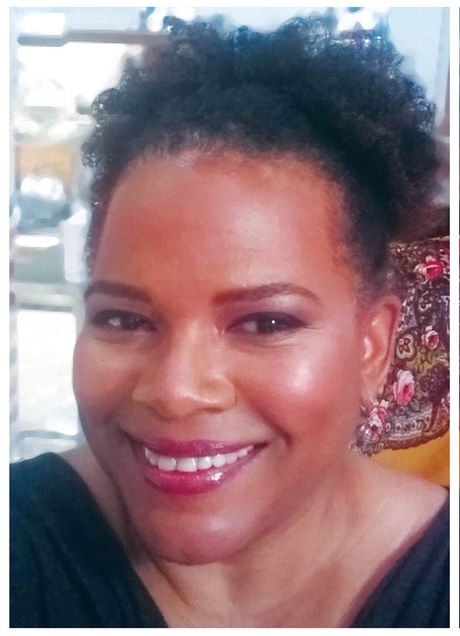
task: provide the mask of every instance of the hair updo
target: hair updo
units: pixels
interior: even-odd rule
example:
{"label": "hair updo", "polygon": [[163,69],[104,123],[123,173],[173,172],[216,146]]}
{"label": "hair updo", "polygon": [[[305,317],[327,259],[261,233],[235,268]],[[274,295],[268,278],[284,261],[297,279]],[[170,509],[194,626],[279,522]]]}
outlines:
{"label": "hair updo", "polygon": [[345,196],[347,225],[344,241],[364,282],[379,290],[387,262],[388,241],[409,236],[411,227],[421,227],[430,214],[432,192],[438,164],[432,132],[435,107],[425,99],[424,90],[401,71],[402,58],[390,43],[373,31],[337,37],[330,32],[323,17],[293,18],[271,33],[259,33],[244,27],[222,34],[208,24],[184,22],[176,18],[167,18],[158,42],[146,48],[140,61],[128,60],[118,86],[100,93],[91,107],[97,125],[83,148],[83,162],[94,170],[91,191],[92,219],[88,236],[87,257],[91,268],[113,187],[127,166],[145,153],[174,154],[190,148],[210,152],[215,148],[235,150],[250,156],[279,156],[286,153],[315,163],[342,187]]}

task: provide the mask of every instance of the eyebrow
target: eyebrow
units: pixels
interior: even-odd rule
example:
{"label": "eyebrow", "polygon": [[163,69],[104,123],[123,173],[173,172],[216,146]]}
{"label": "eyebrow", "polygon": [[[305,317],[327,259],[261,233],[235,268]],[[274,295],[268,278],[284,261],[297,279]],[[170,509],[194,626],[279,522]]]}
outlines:
{"label": "eyebrow", "polygon": [[320,302],[319,297],[306,287],[290,283],[278,282],[253,287],[231,290],[222,292],[216,295],[214,299],[217,305],[238,301],[243,302],[256,301],[280,295],[300,295],[316,303]]}
{"label": "eyebrow", "polygon": [[[232,302],[248,302],[261,300],[280,295],[300,295],[316,303],[320,303],[319,297],[310,290],[302,286],[290,283],[278,282],[240,289],[234,289],[218,293],[213,299],[216,305],[220,305]],[[100,293],[116,296],[120,296],[144,302],[151,302],[150,296],[143,290],[135,286],[123,283],[101,280],[91,283],[84,292],[85,301],[91,294]]]}
{"label": "eyebrow", "polygon": [[141,289],[135,286],[128,284],[101,280],[92,283],[87,287],[84,293],[84,299],[87,300],[90,295],[98,293],[106,294],[114,296],[121,296],[135,300],[139,300],[145,302],[150,302],[150,298],[148,294]]}

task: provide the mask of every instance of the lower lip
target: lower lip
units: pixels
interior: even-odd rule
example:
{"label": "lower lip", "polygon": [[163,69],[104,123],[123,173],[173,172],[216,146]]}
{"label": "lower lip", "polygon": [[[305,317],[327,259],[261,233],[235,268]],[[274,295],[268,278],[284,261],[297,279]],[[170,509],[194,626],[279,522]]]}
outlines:
{"label": "lower lip", "polygon": [[252,461],[258,453],[262,450],[262,446],[256,446],[249,454],[232,464],[228,464],[218,468],[212,468],[189,473],[177,471],[164,471],[148,464],[145,467],[144,477],[148,484],[163,492],[176,495],[194,495],[209,492],[217,488],[232,479]]}

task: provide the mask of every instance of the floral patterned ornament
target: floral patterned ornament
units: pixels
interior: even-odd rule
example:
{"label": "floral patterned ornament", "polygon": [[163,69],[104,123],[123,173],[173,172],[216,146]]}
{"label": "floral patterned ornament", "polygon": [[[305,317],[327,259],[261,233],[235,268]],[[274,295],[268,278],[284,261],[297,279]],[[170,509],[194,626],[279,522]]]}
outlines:
{"label": "floral patterned ornament", "polygon": [[407,244],[398,243],[391,246],[391,256],[394,269],[394,290],[401,298],[401,315],[396,337],[394,358],[382,393],[367,418],[366,423],[359,426],[357,444],[362,452],[371,455],[386,449],[395,450],[419,445],[443,435],[449,427],[449,238],[438,238]]}

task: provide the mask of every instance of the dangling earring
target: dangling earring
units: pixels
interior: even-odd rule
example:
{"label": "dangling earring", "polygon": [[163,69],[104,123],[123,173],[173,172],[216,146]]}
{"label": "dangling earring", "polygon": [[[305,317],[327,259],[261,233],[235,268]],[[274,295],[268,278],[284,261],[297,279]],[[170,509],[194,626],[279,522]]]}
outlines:
{"label": "dangling earring", "polygon": [[388,402],[384,400],[379,401],[372,399],[368,405],[360,407],[361,420],[356,429],[355,435],[355,439],[350,445],[351,449],[370,456],[382,450],[384,446],[383,440],[387,427]]}

